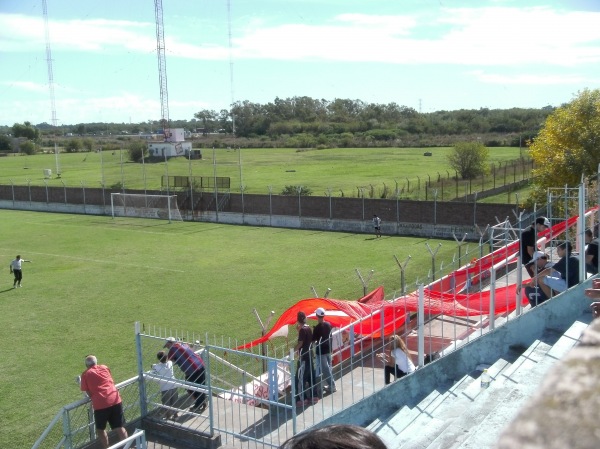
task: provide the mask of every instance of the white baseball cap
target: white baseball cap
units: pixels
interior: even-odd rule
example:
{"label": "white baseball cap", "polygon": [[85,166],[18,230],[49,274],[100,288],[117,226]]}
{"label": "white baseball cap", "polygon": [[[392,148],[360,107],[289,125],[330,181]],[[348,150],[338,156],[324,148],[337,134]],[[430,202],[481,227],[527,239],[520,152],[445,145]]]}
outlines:
{"label": "white baseball cap", "polygon": [[322,308],[320,307],[315,310],[315,312],[316,316],[320,317],[324,317],[325,315],[325,310]]}

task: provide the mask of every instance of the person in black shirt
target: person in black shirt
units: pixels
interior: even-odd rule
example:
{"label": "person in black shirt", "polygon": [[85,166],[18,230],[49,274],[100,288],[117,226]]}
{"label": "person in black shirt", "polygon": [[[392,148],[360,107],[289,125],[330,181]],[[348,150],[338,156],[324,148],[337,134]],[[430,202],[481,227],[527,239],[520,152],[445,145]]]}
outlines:
{"label": "person in black shirt", "polygon": [[315,375],[313,367],[311,348],[312,340],[312,329],[306,322],[306,314],[300,310],[297,315],[297,322],[296,327],[298,331],[298,341],[294,349],[298,354],[298,362],[296,374],[296,406],[303,406],[318,402],[318,398],[313,396],[313,392]]}
{"label": "person in black shirt", "polygon": [[537,248],[537,234],[550,227],[550,221],[545,217],[541,216],[536,219],[534,223],[522,232],[520,240],[520,249],[522,266],[524,265],[531,278],[535,276],[535,272],[533,270],[533,266],[528,264],[531,260]]}
{"label": "person in black shirt", "polygon": [[557,254],[561,257],[558,262],[551,267],[543,270],[534,277],[538,282],[541,289],[547,297],[551,297],[553,291],[559,293],[579,283],[580,279],[579,272],[579,260],[575,257],[571,255],[572,250],[572,246],[570,242],[566,241],[557,246]]}
{"label": "person in black shirt", "polygon": [[598,267],[599,243],[598,238],[594,238],[593,230],[589,228],[585,232],[585,242],[587,246],[585,252],[586,271],[593,275],[598,273]]}
{"label": "person in black shirt", "polygon": [[332,327],[330,323],[324,320],[325,314],[325,310],[322,308],[317,308],[315,312],[318,322],[313,331],[313,340],[315,347],[316,362],[325,388],[331,393],[335,392],[336,388],[332,372],[331,341],[331,337]]}

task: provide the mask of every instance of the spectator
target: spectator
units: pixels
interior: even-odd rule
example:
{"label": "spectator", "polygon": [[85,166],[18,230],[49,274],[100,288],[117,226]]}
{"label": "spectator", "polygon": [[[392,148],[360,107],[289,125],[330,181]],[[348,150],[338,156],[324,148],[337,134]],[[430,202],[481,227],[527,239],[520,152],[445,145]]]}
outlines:
{"label": "spectator", "polygon": [[[378,357],[382,359],[386,364],[384,368],[385,384],[389,384],[391,379],[390,375],[393,374],[397,380],[398,379],[406,375],[415,371],[415,366],[412,361],[407,347],[403,339],[397,335],[393,335],[390,339],[391,347],[388,355],[385,353],[378,354]],[[394,365],[390,366],[387,362],[389,362],[389,355],[394,359]]]}
{"label": "spectator", "polygon": [[551,267],[544,269],[533,278],[538,281],[540,287],[544,293],[549,299],[552,295],[552,292],[560,293],[579,283],[579,260],[575,257],[571,255],[572,250],[572,246],[570,242],[566,241],[557,246],[557,253],[560,258],[558,262]]}
{"label": "spectator", "polygon": [[[548,257],[543,251],[536,251],[528,265],[532,267],[534,275],[532,278],[523,282],[523,286],[525,286],[525,294],[532,308],[533,307],[542,303],[548,299],[548,298],[540,287],[537,278],[537,274],[547,268],[551,267],[553,265],[548,261]],[[520,292],[521,288],[520,285],[517,289],[517,296]]]}
{"label": "spectator", "polygon": [[310,429],[294,436],[283,443],[279,449],[387,449],[386,445],[377,435],[362,427],[354,425],[340,424],[336,424],[314,429]]}
{"label": "spectator", "polygon": [[[172,361],[179,367],[183,373],[187,382],[193,383],[204,386],[206,378],[204,363],[200,357],[186,344],[178,342],[175,338],[169,337],[166,341],[164,348],[168,348],[167,358]],[[206,393],[195,390],[188,390],[188,393],[192,395],[195,401],[190,410],[197,413],[203,412],[207,406]]]}
{"label": "spectator", "polygon": [[537,249],[537,241],[538,237],[537,234],[549,228],[550,226],[550,222],[547,217],[539,216],[532,225],[522,232],[520,240],[520,255],[522,264],[523,264],[531,277],[534,277],[533,266],[527,265],[531,260],[534,253]]}
{"label": "spectator", "polygon": [[585,255],[586,271],[592,275],[598,274],[598,258],[600,247],[598,239],[593,233],[592,229],[588,228],[585,232],[585,241],[586,245]]}
{"label": "spectator", "polygon": [[323,388],[327,388],[329,394],[336,392],[336,388],[332,372],[332,362],[331,349],[332,343],[331,339],[332,327],[330,323],[325,320],[325,310],[322,308],[317,308],[315,312],[318,322],[313,331],[312,340],[315,346],[316,363],[318,372],[321,376]]}
{"label": "spectator", "polygon": [[97,365],[97,358],[93,355],[88,355],[85,359],[86,370],[82,374],[80,380],[80,388],[90,397],[94,411],[94,416],[97,432],[102,448],[109,448],[109,442],[108,435],[106,431],[107,422],[117,434],[119,440],[127,439],[127,432],[124,426],[124,416],[121,397],[114,383],[110,370],[106,365]]}
{"label": "spectator", "polygon": [[298,342],[294,348],[298,355],[298,365],[296,373],[296,406],[303,406],[318,402],[318,398],[314,396],[314,381],[315,375],[313,366],[311,349],[312,339],[312,332],[311,327],[306,324],[306,316],[304,312],[298,311],[297,318]]}
{"label": "spectator", "polygon": [[22,282],[22,263],[25,262],[30,263],[33,261],[29,260],[21,259],[21,255],[17,255],[15,259],[11,262],[10,267],[10,272],[14,277],[13,288],[22,287],[21,280]]}
{"label": "spectator", "polygon": [[[167,354],[163,351],[159,351],[157,354],[158,363],[151,366],[154,374],[160,376],[165,380],[159,380],[161,395],[161,403],[166,406],[171,408],[175,407],[178,397],[177,386],[171,382],[175,379],[173,368],[173,362],[169,360]],[[165,419],[178,418],[178,414],[172,410],[167,408],[165,412]]]}

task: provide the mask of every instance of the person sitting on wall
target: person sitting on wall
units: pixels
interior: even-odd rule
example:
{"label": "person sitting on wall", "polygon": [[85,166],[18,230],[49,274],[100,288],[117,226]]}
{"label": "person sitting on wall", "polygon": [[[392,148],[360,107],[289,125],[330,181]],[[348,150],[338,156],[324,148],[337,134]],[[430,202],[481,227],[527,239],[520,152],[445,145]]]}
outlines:
{"label": "person sitting on wall", "polygon": [[551,267],[544,269],[532,278],[536,280],[544,293],[547,297],[551,297],[553,293],[557,294],[567,290],[569,288],[578,284],[580,280],[579,273],[579,261],[576,257],[572,256],[572,246],[569,241],[565,241],[557,246],[557,253],[560,257],[559,261]]}
{"label": "person sitting on wall", "polygon": [[[533,256],[531,261],[528,264],[532,269],[534,276],[530,279],[523,282],[525,289],[524,293],[532,308],[533,307],[542,303],[548,299],[548,297],[540,287],[536,277],[538,273],[552,266],[552,263],[548,261],[548,257],[543,251],[536,251]],[[521,287],[520,285],[517,289],[517,295],[520,293]]]}
{"label": "person sitting on wall", "polygon": [[394,335],[390,337],[391,348],[389,354],[394,360],[394,365],[392,366],[388,365],[389,359],[387,353],[381,353],[376,355],[386,363],[384,370],[384,379],[386,385],[390,383],[392,373],[395,376],[396,380],[401,378],[410,373],[415,372],[415,366],[412,361],[407,347],[403,339],[399,335]]}

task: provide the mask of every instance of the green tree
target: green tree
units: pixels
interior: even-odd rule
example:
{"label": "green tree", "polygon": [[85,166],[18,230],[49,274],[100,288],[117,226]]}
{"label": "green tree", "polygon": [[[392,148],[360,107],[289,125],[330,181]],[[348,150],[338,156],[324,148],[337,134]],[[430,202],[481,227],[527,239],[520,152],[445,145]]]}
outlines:
{"label": "green tree", "polygon": [[27,121],[22,124],[15,123],[12,128],[12,133],[14,137],[24,137],[30,140],[37,140],[39,137],[39,130],[33,126],[30,122]]}
{"label": "green tree", "polygon": [[282,195],[289,196],[309,196],[312,194],[312,190],[309,188],[304,186],[286,185],[280,194]]}
{"label": "green tree", "polygon": [[82,145],[84,149],[88,151],[92,151],[94,143],[94,142],[92,139],[88,138],[84,138],[82,141]]}
{"label": "green tree", "polygon": [[543,127],[533,142],[530,146],[530,153],[537,167],[534,171],[536,178],[535,184],[536,190],[545,192],[546,188],[560,186],[575,186],[580,183],[582,175],[589,177],[596,175],[600,161],[600,89],[592,90],[585,89],[571,102],[557,109],[547,118]]}
{"label": "green tree", "polygon": [[140,140],[134,140],[129,143],[128,153],[129,151],[129,159],[133,162],[142,162],[142,156],[147,159],[148,155],[148,150],[147,145],[144,141]]}
{"label": "green tree", "polygon": [[448,161],[451,167],[464,179],[470,179],[485,173],[488,165],[489,151],[487,147],[480,142],[459,142],[454,145],[453,151],[448,156]]}
{"label": "green tree", "polygon": [[12,152],[13,150],[12,145],[12,141],[9,137],[4,135],[0,135],[0,152]]}
{"label": "green tree", "polygon": [[24,142],[20,143],[19,147],[19,151],[24,154],[31,155],[35,154],[35,143],[29,140]]}
{"label": "green tree", "polygon": [[67,142],[65,146],[66,151],[69,153],[73,153],[78,152],[82,149],[83,145],[81,140],[77,138],[72,138],[67,141]]}

